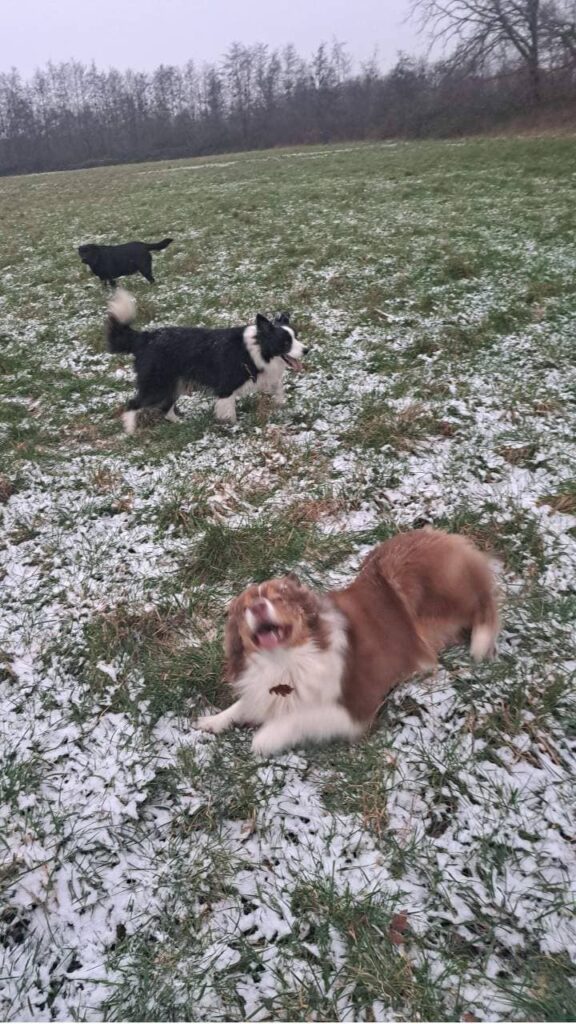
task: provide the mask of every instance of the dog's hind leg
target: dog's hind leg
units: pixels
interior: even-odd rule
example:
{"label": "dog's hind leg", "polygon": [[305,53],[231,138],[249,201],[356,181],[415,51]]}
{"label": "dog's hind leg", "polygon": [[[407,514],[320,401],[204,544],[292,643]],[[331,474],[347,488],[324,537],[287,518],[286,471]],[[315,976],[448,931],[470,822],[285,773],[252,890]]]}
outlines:
{"label": "dog's hind leg", "polygon": [[140,272],[150,284],[155,284],[155,279],[152,272],[152,260],[149,255],[148,258],[143,260],[143,265],[139,268]]}
{"label": "dog's hind leg", "polygon": [[141,397],[138,394],[128,401],[126,408],[121,417],[124,428],[128,435],[133,435],[136,431],[138,410],[142,407]]}
{"label": "dog's hind leg", "polygon": [[[157,407],[168,421],[180,423],[181,420],[175,408],[176,401],[178,396],[173,389],[168,392],[164,391],[160,392],[156,391],[148,393],[140,394],[130,401],[127,406],[127,410],[136,410],[140,408],[146,408]],[[124,413],[125,417],[130,413]]]}
{"label": "dog's hind leg", "polygon": [[133,434],[136,430],[138,410],[157,406],[160,410],[166,414],[171,410],[176,400],[172,392],[167,397],[166,392],[159,393],[158,391],[148,393],[140,391],[131,399],[127,403],[126,410],[122,415],[122,421],[127,434]]}

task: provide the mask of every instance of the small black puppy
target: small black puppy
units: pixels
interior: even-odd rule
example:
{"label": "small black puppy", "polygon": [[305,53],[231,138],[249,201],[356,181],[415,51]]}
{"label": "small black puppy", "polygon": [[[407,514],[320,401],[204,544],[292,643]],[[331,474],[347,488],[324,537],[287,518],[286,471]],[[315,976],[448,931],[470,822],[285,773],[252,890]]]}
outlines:
{"label": "small black puppy", "polygon": [[103,283],[115,287],[117,277],[131,275],[140,272],[150,283],[154,283],[151,252],[165,249],[174,239],[166,238],[156,243],[148,243],[137,241],[116,245],[85,244],[78,248],[79,257]]}
{"label": "small black puppy", "polygon": [[136,428],[138,410],[147,407],[158,407],[169,421],[178,422],[177,399],[191,387],[206,388],[215,395],[215,413],[218,420],[236,421],[236,398],[254,390],[271,394],[277,406],[285,403],[283,380],[286,367],[296,371],[302,370],[301,357],[308,352],[289,325],[289,314],[279,314],[272,322],[260,314],[256,315],[255,324],[222,329],[170,326],[140,331],[133,329],[131,325],[136,315],[136,303],[131,295],[119,288],[108,303],[107,335],[108,347],[111,352],[133,354],[137,383],[137,393],[128,403],[122,418],[125,430],[131,435]]}

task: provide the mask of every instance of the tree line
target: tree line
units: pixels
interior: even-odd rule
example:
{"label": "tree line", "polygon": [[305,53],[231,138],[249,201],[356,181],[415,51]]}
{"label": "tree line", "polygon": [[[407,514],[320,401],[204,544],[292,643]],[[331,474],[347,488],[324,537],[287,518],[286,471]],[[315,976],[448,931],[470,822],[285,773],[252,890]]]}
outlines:
{"label": "tree line", "polygon": [[151,72],[103,70],[74,61],[47,65],[25,81],[16,70],[0,75],[0,173],[5,174],[94,166],[100,164],[182,157],[279,146],[380,138],[450,136],[482,130],[533,105],[552,105],[576,99],[576,0],[413,0],[414,13],[434,40],[445,43],[449,53],[431,61],[402,55],[392,69],[384,73],[375,58],[354,69],[343,44],[322,45],[306,60],[291,45],[275,50],[263,45],[233,44],[218,64],[198,66],[191,61],[181,67],[162,65]]}

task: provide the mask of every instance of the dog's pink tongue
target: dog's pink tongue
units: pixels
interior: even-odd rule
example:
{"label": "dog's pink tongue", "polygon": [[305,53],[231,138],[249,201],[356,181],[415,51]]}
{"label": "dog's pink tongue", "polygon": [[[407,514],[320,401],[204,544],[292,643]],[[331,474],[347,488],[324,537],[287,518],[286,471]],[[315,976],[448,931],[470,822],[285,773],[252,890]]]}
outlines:
{"label": "dog's pink tongue", "polygon": [[273,629],[259,634],[259,647],[266,649],[272,649],[279,645],[280,641],[278,635]]}

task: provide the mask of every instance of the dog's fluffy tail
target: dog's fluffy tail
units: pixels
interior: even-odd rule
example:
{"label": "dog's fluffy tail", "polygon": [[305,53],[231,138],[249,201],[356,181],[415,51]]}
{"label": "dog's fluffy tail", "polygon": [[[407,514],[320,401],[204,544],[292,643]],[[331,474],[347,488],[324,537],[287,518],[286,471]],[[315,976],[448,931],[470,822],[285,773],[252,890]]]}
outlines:
{"label": "dog's fluffy tail", "polygon": [[136,315],[136,302],[133,296],[123,289],[117,289],[112,296],[108,304],[107,339],[109,351],[116,353],[133,353],[136,341],[139,336],[139,332],[133,330],[130,325]]}
{"label": "dog's fluffy tail", "polygon": [[477,662],[494,654],[499,628],[499,617],[495,600],[493,596],[487,601],[481,618],[474,623],[471,633],[470,650],[472,656]]}
{"label": "dog's fluffy tail", "polygon": [[158,242],[152,243],[146,243],[148,249],[152,251],[157,251],[165,249],[174,240],[171,238],[166,238]]}
{"label": "dog's fluffy tail", "polygon": [[470,642],[470,653],[477,662],[493,655],[500,626],[497,597],[494,575],[486,557],[477,552],[473,552],[483,560],[477,560],[475,568],[477,605],[472,626]]}

